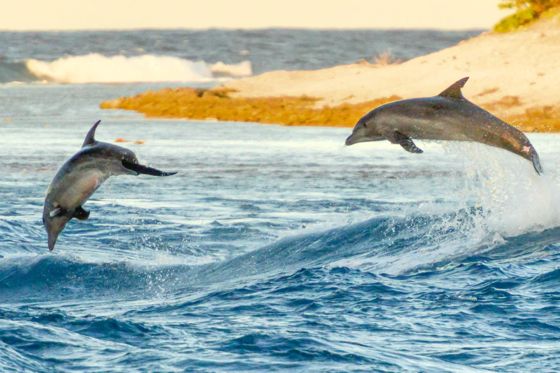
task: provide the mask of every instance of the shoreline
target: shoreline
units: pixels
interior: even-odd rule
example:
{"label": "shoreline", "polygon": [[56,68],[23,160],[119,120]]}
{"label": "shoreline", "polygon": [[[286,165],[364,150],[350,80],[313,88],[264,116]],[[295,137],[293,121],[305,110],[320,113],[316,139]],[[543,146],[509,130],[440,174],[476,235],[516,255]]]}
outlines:
{"label": "shoreline", "polygon": [[123,97],[113,100],[104,101],[99,105],[103,109],[114,109],[133,110],[141,113],[148,118],[205,120],[216,121],[229,121],[284,125],[289,126],[315,126],[346,127],[353,126],[360,117],[370,109],[401,98],[397,96],[385,97],[365,102],[353,104],[343,103],[336,106],[316,106],[320,98],[303,96],[297,97],[253,97],[245,98],[231,96],[236,92],[219,88],[211,89],[177,88],[171,89],[167,88],[156,91],[149,91],[130,97]]}
{"label": "shoreline", "polygon": [[560,68],[556,65],[560,58],[560,17],[541,21],[520,31],[504,34],[487,32],[445,49],[400,63],[393,63],[388,59],[372,63],[362,62],[317,70],[301,71],[273,71],[251,77],[231,81],[212,89],[179,88],[145,92],[131,97],[123,97],[102,102],[99,106],[104,109],[121,109],[138,111],[148,117],[251,122],[290,125],[352,127],[361,116],[380,105],[399,99],[434,96],[461,77],[471,76],[463,90],[466,98],[507,122],[527,132],[560,132]]}

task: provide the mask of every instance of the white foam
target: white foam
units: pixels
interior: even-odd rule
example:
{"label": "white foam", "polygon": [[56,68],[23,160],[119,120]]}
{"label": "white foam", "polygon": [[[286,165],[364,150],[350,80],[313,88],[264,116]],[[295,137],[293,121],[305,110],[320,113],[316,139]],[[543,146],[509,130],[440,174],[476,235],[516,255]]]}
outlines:
{"label": "white foam", "polygon": [[490,232],[497,232],[505,236],[513,236],[533,231],[537,231],[560,226],[560,186],[555,169],[544,162],[545,174],[538,176],[529,161],[505,151],[471,143],[450,144],[446,147],[453,147],[454,152],[460,151],[465,157],[465,170],[463,198],[472,202],[486,211],[484,215],[484,223]]}
{"label": "white foam", "polygon": [[238,64],[229,65],[219,62],[211,66],[203,61],[193,61],[170,56],[145,55],[130,57],[119,55],[110,57],[99,54],[87,54],[89,55],[63,57],[52,61],[44,61],[32,59],[26,61],[26,65],[29,71],[40,79],[58,83],[115,83],[138,82],[205,82],[215,80],[215,73],[223,77],[235,77],[251,75],[251,65],[249,61],[245,61]]}
{"label": "white foam", "polygon": [[424,242],[419,246],[414,245],[396,255],[392,253],[367,252],[362,255],[337,261],[330,265],[381,270],[386,273],[397,274],[437,263],[444,264],[448,260],[465,255],[471,255],[489,250],[513,237],[531,232],[536,232],[560,226],[560,174],[554,167],[551,156],[557,161],[551,149],[555,148],[555,141],[549,144],[543,143],[535,144],[540,153],[545,175],[537,175],[530,162],[507,151],[474,143],[444,142],[441,149],[446,156],[457,161],[461,177],[450,179],[447,192],[454,198],[452,204],[443,204],[438,200],[412,206],[407,215],[415,213],[426,216],[442,216],[446,213],[451,213],[449,219],[435,222],[425,231],[420,232],[425,237],[429,237],[428,244]]}
{"label": "white foam", "polygon": [[[476,250],[484,251],[505,242],[504,239],[531,232],[539,231],[560,226],[560,184],[555,169],[542,159],[545,175],[538,175],[530,162],[507,151],[486,146],[481,144],[449,142],[443,144],[444,153],[460,155],[464,163],[460,166],[463,175],[457,189],[451,187],[449,192],[455,194],[457,203],[452,209],[456,211],[463,209],[470,212],[472,220],[466,220],[460,215],[453,219],[436,224],[431,230],[435,233],[432,247],[422,247],[396,259],[392,266],[398,272],[466,254],[474,254]],[[455,234],[441,236],[441,232],[453,227]],[[428,206],[424,206],[423,212],[432,211]]]}

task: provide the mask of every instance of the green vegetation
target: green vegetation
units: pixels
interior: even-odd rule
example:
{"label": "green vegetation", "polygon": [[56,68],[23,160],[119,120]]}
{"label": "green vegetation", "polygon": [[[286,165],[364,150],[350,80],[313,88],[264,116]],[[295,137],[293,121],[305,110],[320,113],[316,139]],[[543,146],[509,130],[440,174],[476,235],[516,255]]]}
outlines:
{"label": "green vegetation", "polygon": [[529,24],[541,18],[550,12],[550,10],[556,7],[560,7],[560,0],[502,0],[498,7],[505,9],[514,9],[516,12],[506,17],[494,26],[494,31],[501,32],[507,32],[515,30],[522,26]]}

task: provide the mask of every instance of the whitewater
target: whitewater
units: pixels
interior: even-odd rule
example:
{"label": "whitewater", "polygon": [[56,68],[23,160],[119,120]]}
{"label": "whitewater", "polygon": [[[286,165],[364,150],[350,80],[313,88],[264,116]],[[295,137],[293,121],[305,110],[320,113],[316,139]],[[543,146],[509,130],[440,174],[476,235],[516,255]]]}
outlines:
{"label": "whitewater", "polygon": [[[182,83],[63,83],[31,81],[0,86],[0,371],[291,371],[554,372],[560,370],[560,184],[558,134],[529,134],[529,138],[539,151],[545,174],[537,177],[530,163],[507,152],[477,144],[417,142],[426,153],[414,156],[387,142],[343,146],[350,129],[264,125],[225,122],[146,119],[133,112],[99,110],[99,101]],[[80,147],[86,132],[97,118],[104,121],[97,134],[99,140],[111,142],[120,137],[143,163],[180,172],[171,178],[123,177],[109,179],[84,207],[92,212],[88,221],[72,221],[63,232],[54,252],[49,254],[41,217],[44,193],[58,167]],[[127,66],[136,58],[121,48],[110,53],[77,44],[71,57],[21,50],[13,36],[11,60],[70,61],[95,53],[101,67],[108,56],[124,56]],[[264,65],[250,49],[236,60],[226,53],[215,57],[174,55],[181,60],[234,64],[250,60],[253,74]],[[312,37],[292,31],[272,39],[280,45]],[[166,55],[146,48],[136,54],[142,71],[147,56]],[[356,33],[333,39],[344,45]],[[216,48],[222,34],[212,36]],[[194,81],[204,86],[212,82]]]}

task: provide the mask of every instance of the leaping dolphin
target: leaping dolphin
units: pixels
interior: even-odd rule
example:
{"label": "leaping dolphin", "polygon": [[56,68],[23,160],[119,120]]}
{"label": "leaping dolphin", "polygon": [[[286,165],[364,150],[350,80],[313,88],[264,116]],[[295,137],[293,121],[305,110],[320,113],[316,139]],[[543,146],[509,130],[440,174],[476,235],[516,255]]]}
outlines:
{"label": "leaping dolphin", "polygon": [[81,150],[64,163],[57,173],[49,186],[44,204],[43,217],[43,223],[48,234],[48,250],[53,251],[58,236],[68,222],[73,218],[84,220],[88,219],[90,212],[85,210],[82,206],[100,186],[104,182],[111,176],[122,175],[135,175],[144,174],[156,176],[168,176],[176,174],[176,172],[165,172],[139,164],[136,155],[131,151],[119,146],[95,140],[95,132],[101,121],[97,121],[88,132],[82,146]]}
{"label": "leaping dolphin", "polygon": [[433,97],[408,99],[385,104],[371,111],[361,118],[355,126],[352,133],[346,140],[346,146],[362,142],[387,140],[394,144],[399,144],[407,151],[413,153],[422,153],[423,151],[415,145],[412,139],[464,141],[473,141],[504,149],[514,153],[532,162],[534,168],[539,175],[543,172],[537,152],[523,132],[508,124],[464,98],[461,91],[469,77],[465,77],[454,83],[438,95]]}

